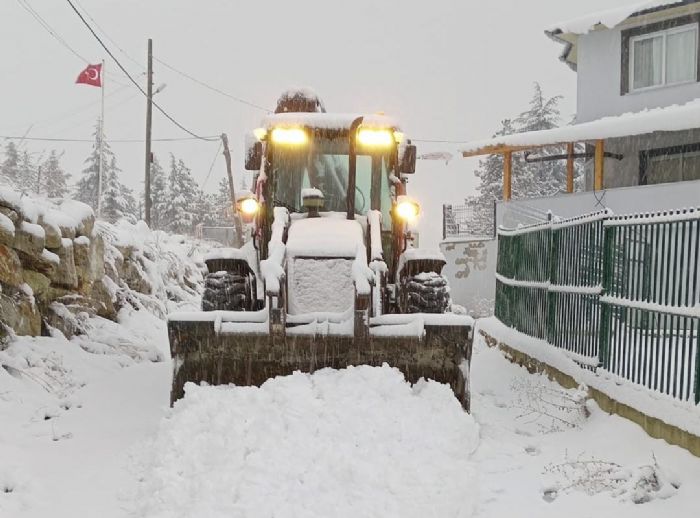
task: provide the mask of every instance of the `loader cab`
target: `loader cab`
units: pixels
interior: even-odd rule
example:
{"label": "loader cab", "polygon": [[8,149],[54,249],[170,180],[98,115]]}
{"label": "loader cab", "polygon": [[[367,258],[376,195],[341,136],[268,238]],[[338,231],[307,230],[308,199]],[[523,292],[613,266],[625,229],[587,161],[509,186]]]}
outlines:
{"label": "loader cab", "polygon": [[[403,193],[399,170],[404,168],[399,161],[399,146],[402,135],[391,127],[360,127],[355,143],[355,188],[350,187],[350,120],[334,127],[333,116],[323,113],[296,115],[301,121],[282,116],[272,116],[283,120],[270,125],[261,136],[264,143],[256,152],[260,153],[259,164],[253,161],[252,166],[261,166],[266,179],[262,186],[262,194],[266,207],[258,220],[263,235],[268,235],[273,217],[273,206],[286,207],[292,215],[307,213],[302,194],[310,188],[318,189],[323,195],[323,204],[320,210],[321,216],[337,216],[345,213],[349,205],[353,207],[353,217],[365,218],[370,210],[379,210],[382,214],[381,230],[384,255],[391,268],[398,245],[395,238],[396,230],[392,210],[397,196]],[[260,242],[263,258],[266,254],[264,237]],[[301,125],[304,117],[313,119]]]}

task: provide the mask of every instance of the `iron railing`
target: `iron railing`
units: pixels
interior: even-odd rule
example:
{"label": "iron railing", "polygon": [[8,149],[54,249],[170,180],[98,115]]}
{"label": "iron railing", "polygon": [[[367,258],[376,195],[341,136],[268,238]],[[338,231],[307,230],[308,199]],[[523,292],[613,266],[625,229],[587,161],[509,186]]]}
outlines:
{"label": "iron railing", "polygon": [[571,357],[586,367],[603,369],[638,384],[683,400],[700,400],[700,209],[642,215],[612,216],[605,211],[567,220],[498,232],[499,245],[495,313],[502,322],[528,335],[545,340],[553,346],[567,350]]}

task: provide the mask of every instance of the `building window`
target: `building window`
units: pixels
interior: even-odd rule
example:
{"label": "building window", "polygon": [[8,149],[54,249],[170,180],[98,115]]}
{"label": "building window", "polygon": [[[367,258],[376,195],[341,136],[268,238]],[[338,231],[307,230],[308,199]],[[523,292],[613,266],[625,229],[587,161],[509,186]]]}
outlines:
{"label": "building window", "polygon": [[682,145],[640,151],[640,184],[645,185],[695,180],[700,180],[700,143]]}
{"label": "building window", "polygon": [[668,20],[622,31],[622,71],[621,94],[698,81],[700,52],[698,51],[700,43],[699,27],[700,15],[694,15]]}
{"label": "building window", "polygon": [[630,61],[631,65],[630,76],[631,91],[641,90],[653,87],[696,81],[697,73],[698,25],[689,25],[683,27],[632,38],[630,46]]}

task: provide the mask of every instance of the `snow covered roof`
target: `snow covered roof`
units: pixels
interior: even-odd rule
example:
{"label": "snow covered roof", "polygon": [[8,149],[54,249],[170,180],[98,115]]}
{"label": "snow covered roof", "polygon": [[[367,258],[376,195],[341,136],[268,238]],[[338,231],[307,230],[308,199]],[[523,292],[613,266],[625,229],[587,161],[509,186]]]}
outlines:
{"label": "snow covered roof", "polygon": [[700,127],[700,98],[682,105],[675,105],[629,113],[611,117],[607,117],[584,123],[546,130],[519,133],[470,142],[460,150],[465,157],[503,152],[507,149],[514,151],[542,146],[575,142],[581,142],[666,131],[679,131]]}
{"label": "snow covered roof", "polygon": [[563,43],[566,47],[559,58],[575,70],[577,62],[577,42],[579,36],[587,33],[596,28],[604,28],[611,29],[631,18],[642,15],[646,15],[674,8],[686,7],[690,4],[696,4],[699,0],[683,0],[679,1],[659,0],[646,0],[648,1],[634,3],[626,6],[613,8],[593,13],[571,20],[554,24],[545,30],[545,34],[557,42]]}

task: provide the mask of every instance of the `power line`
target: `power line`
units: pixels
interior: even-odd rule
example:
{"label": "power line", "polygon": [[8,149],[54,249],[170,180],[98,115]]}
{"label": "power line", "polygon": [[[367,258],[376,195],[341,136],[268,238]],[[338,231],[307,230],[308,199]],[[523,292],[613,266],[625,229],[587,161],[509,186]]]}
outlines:
{"label": "power line", "polygon": [[90,14],[78,0],[73,0],[82,10],[86,15],[93,23],[104,35],[109,41],[113,43],[116,48],[128,59],[134,63],[145,73],[145,69],[143,65],[138,61],[132,57],[112,38],[109,35],[100,25]]}
{"label": "power line", "polygon": [[213,160],[208,171],[207,175],[204,180],[201,187],[203,190],[212,172],[214,166],[218,157],[223,144],[222,140],[220,142]]}
{"label": "power line", "polygon": [[[83,23],[97,40],[103,48],[114,61],[131,82],[135,85],[144,96],[148,99],[148,95],[138,83],[134,79],[104,43],[76,7],[71,0],[66,0],[67,2]],[[213,140],[202,136],[201,136],[191,131],[181,124],[176,120],[155,102],[151,98],[150,101],[164,116],[179,128],[193,137],[202,140]]]}
{"label": "power line", "polygon": [[87,60],[70,46],[46,21],[43,17],[36,12],[26,0],[17,0],[20,6],[32,16],[46,31],[62,45],[82,61],[89,64]]}
{"label": "power line", "polygon": [[[62,138],[40,137],[31,137],[11,135],[0,135],[0,139],[11,140],[39,141],[54,142],[73,142],[80,143],[95,142],[95,139],[80,139]],[[170,142],[181,141],[204,140],[215,142],[216,136],[198,137],[179,137],[167,138],[151,139],[155,142]],[[116,143],[144,143],[146,139],[109,139],[105,138],[105,142]]]}
{"label": "power line", "polygon": [[223,91],[204,82],[178,69],[158,58],[154,56],[153,59],[172,71],[204,87],[219,94],[245,105],[270,113],[271,110],[259,105]]}
{"label": "power line", "polygon": [[[65,48],[82,61],[89,65],[89,61],[68,44],[66,40],[30,5],[27,0],[17,0],[20,6],[26,11],[38,22],[40,26]],[[126,84],[121,82],[117,78],[112,76],[112,74],[107,74],[113,81],[122,86],[126,86]]]}

